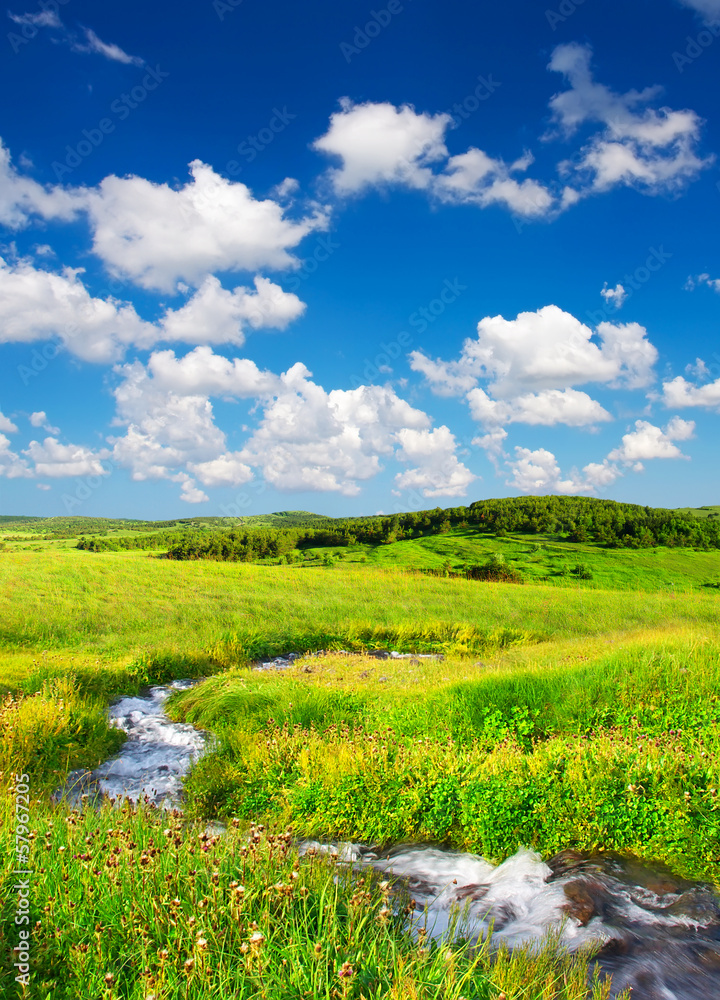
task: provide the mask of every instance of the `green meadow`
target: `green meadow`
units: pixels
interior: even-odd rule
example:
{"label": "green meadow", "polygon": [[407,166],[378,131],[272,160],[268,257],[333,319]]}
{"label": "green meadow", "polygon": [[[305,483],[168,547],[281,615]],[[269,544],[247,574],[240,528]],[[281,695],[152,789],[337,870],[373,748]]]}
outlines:
{"label": "green meadow", "polygon": [[[382,544],[307,545],[293,557],[246,562],[166,559],[162,550],[79,551],[70,526],[6,525],[0,561],[0,767],[2,786],[1,877],[7,889],[13,868],[12,774],[27,773],[32,791],[34,993],[43,998],[355,997],[598,1000],[609,996],[610,985],[593,979],[592,955],[565,956],[552,940],[537,951],[496,952],[488,945],[429,946],[408,933],[409,901],[388,905],[388,888],[370,879],[361,883],[330,860],[297,858],[292,837],[371,842],[435,841],[501,861],[523,845],[548,856],[562,849],[623,852],[668,864],[681,875],[720,883],[720,633],[718,549],[653,545],[620,548],[562,537],[562,532],[480,532],[462,525]],[[50,803],[50,794],[73,768],[92,768],[116,750],[124,737],[105,722],[108,702],[154,683],[189,676],[205,679],[169,701],[169,714],[213,732],[215,744],[189,775],[183,814],[161,815],[146,807],[76,811]],[[13,996],[11,896],[4,890],[0,994]],[[517,584],[468,578],[467,567],[491,563],[517,570]],[[291,651],[305,654],[284,672],[254,672],[252,662]],[[117,530],[124,538],[155,528],[124,522]],[[378,658],[383,649],[418,655],[401,659]],[[226,836],[207,831],[216,819],[229,824]]]}

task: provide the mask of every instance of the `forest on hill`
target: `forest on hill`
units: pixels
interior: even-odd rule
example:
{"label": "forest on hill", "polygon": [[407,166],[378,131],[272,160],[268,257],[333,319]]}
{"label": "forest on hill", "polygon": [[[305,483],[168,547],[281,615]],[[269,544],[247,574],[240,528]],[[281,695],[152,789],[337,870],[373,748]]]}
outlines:
{"label": "forest on hill", "polygon": [[131,549],[166,549],[170,559],[208,559],[238,561],[285,557],[292,562],[291,553],[311,548],[352,546],[356,544],[385,545],[404,540],[446,533],[457,527],[500,537],[507,534],[548,535],[565,541],[581,543],[591,542],[609,548],[646,548],[657,546],[709,549],[720,548],[720,520],[683,512],[584,497],[546,496],[477,501],[468,507],[440,508],[392,515],[333,519],[316,516],[312,521],[286,528],[263,524],[253,527],[240,523],[228,530],[211,532],[194,530],[141,533],[133,536],[82,537],[77,548],[98,552]]}

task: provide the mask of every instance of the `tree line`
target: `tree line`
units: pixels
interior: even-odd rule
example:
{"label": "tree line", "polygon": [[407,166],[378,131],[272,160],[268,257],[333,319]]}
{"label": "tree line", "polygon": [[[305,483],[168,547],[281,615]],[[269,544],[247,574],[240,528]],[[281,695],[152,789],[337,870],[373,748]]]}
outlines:
{"label": "tree line", "polygon": [[95,551],[167,548],[166,556],[171,559],[209,559],[239,561],[285,557],[292,551],[313,548],[352,546],[359,543],[377,545],[442,533],[458,528],[486,534],[542,534],[577,543],[591,542],[607,547],[645,548],[659,545],[673,547],[720,548],[720,522],[715,519],[702,519],[688,513],[585,497],[546,496],[486,500],[454,508],[441,508],[401,514],[315,521],[312,527],[277,528],[268,527],[256,528],[238,527],[211,533],[199,531],[150,533],[135,536],[81,538],[77,548]]}

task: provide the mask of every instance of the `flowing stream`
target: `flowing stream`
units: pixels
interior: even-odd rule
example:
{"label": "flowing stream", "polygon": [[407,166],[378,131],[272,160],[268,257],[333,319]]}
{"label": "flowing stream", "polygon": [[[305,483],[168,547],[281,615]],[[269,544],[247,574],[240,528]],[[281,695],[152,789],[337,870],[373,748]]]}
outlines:
{"label": "flowing stream", "polygon": [[[437,939],[451,932],[457,911],[463,936],[479,938],[493,925],[493,939],[511,946],[536,942],[553,930],[571,950],[595,940],[603,943],[600,960],[603,971],[612,973],[614,994],[631,985],[633,1000],[715,1000],[720,997],[720,899],[711,886],[681,880],[663,868],[647,866],[631,858],[606,855],[592,856],[567,850],[545,862],[535,853],[523,849],[497,867],[476,855],[424,845],[403,845],[385,851],[358,844],[300,843],[301,854],[313,850],[338,854],[339,859],[359,869],[371,867],[395,879],[427,913],[427,932]],[[111,723],[124,731],[128,738],[119,753],[92,772],[75,772],[59,796],[72,802],[105,794],[116,799],[146,797],[159,807],[170,808],[180,803],[184,775],[208,747],[208,736],[190,725],[170,722],[163,707],[172,692],[189,688],[194,681],[175,681],[172,685],[152,687],[147,695],[120,699],[108,709]],[[260,669],[283,668],[280,657]]]}

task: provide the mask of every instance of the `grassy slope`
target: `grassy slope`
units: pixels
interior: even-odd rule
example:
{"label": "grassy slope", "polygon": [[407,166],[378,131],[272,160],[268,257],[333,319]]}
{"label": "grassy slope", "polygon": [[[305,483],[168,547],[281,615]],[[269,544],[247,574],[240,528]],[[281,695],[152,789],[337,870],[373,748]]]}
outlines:
{"label": "grassy slope", "polygon": [[[331,568],[276,567],[208,562],[174,562],[152,558],[142,552],[95,554],[60,548],[41,553],[6,553],[0,556],[0,645],[9,650],[67,649],[116,656],[135,655],[144,648],[195,653],[234,633],[253,630],[293,647],[293,637],[321,628],[340,630],[359,620],[387,626],[432,621],[479,624],[486,628],[507,626],[549,637],[596,635],[630,629],[693,626],[712,628],[717,619],[717,592],[701,590],[679,594],[664,589],[639,593],[631,599],[626,591],[593,589],[593,584],[553,587],[546,584],[518,586],[419,576],[380,566],[338,564]],[[705,554],[683,554],[684,559],[703,559]]]}
{"label": "grassy slope", "polygon": [[[171,823],[174,846],[161,831],[168,819],[106,810],[77,817],[50,809],[40,793],[58,783],[70,766],[92,766],[115,746],[101,714],[104,702],[116,692],[133,692],[141,682],[214,666],[207,655],[194,656],[226,635],[250,632],[287,650],[312,628],[347,629],[359,619],[384,624],[397,636],[412,625],[432,630],[427,622],[464,623],[480,628],[509,625],[556,637],[554,642],[496,654],[493,670],[542,672],[559,657],[574,660],[602,647],[609,628],[625,631],[653,621],[658,628],[712,630],[716,605],[711,594],[643,594],[640,602],[628,602],[627,594],[540,586],[516,587],[410,575],[379,567],[338,566],[328,570],[204,563],[173,563],[138,553],[90,554],[60,547],[37,553],[5,553],[0,559],[1,685],[38,693],[0,706],[0,771],[32,772],[32,824],[42,844],[41,866],[33,881],[34,994],[46,1000],[112,994],[139,1000],[151,989],[165,1000],[234,996],[288,998],[306,995],[372,996],[489,1000],[503,990],[508,997],[554,1000],[607,1000],[608,987],[586,987],[587,964],[557,957],[551,946],[534,955],[489,957],[424,953],[396,926],[387,925],[376,901],[358,904],[352,887],[333,879],[334,871],[311,870],[263,844],[245,865],[235,835],[217,844],[200,839],[202,828]],[[443,713],[447,670],[459,685],[473,684],[472,660],[453,660],[427,669],[429,704],[414,720],[427,728]],[[370,661],[391,679],[372,681],[375,720],[383,718],[383,705],[404,703],[412,714],[419,692],[405,669]],[[12,981],[11,893],[2,893],[0,992]],[[7,813],[0,824],[0,885],[11,876],[13,826]],[[317,686],[343,716],[345,674],[322,673]],[[321,739],[313,748],[315,767],[325,770],[334,743]],[[300,872],[296,887],[308,887],[308,896],[292,898],[276,886],[291,883],[291,864]],[[251,946],[255,920],[263,937],[263,972]],[[352,912],[369,922],[355,939]],[[232,895],[233,879],[246,885],[244,900]],[[353,969],[351,979],[338,977],[343,960]],[[277,691],[286,709],[294,688]],[[255,675],[235,673],[225,679],[237,683]],[[0,808],[10,809],[10,797],[1,795]],[[258,682],[283,685],[282,677]],[[88,861],[68,860],[80,852]]]}
{"label": "grassy slope", "polygon": [[[568,582],[562,574],[563,569],[569,572],[580,562],[592,573],[592,587],[655,590],[700,586],[720,578],[720,552],[714,550],[706,552],[658,547],[649,549],[609,549],[593,544],[570,543],[542,535],[521,535],[499,538],[469,529],[458,528],[442,534],[377,546],[356,545],[351,548],[331,550],[340,558],[350,563],[362,561],[376,566],[439,569],[448,561],[456,571],[466,564],[482,564],[493,554],[502,554],[509,564],[519,569],[528,582],[548,581],[562,586]],[[328,549],[310,549],[308,553],[321,560]]]}
{"label": "grassy slope", "polygon": [[720,643],[717,638],[643,631],[638,634],[551,642],[492,654],[480,663],[452,658],[442,663],[377,661],[361,657],[309,658],[281,675],[238,672],[220,675],[176,699],[171,712],[220,734],[219,750],[199,764],[188,785],[193,805],[198,811],[261,817],[270,822],[289,822],[304,835],[370,841],[439,840],[501,860],[524,844],[547,856],[565,848],[630,851],[647,859],[662,859],[687,875],[720,880],[720,815],[718,803],[720,742]]}

